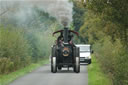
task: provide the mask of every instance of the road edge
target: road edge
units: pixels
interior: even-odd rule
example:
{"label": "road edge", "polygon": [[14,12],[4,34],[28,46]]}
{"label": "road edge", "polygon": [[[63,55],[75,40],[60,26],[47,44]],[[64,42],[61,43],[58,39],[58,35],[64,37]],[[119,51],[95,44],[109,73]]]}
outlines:
{"label": "road edge", "polygon": [[18,78],[27,74],[40,67],[43,65],[45,65],[49,63],[49,59],[45,59],[43,60],[42,60],[36,63],[33,63],[29,65],[24,68],[22,68],[14,72],[7,74],[0,75],[0,85],[7,85]]}

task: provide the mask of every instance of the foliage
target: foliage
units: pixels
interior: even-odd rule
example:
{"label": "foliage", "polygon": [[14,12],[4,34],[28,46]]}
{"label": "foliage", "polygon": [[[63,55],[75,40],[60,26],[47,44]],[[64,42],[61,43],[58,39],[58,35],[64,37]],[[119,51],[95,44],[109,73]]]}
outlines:
{"label": "foliage", "polygon": [[112,85],[112,82],[109,81],[111,81],[107,75],[105,74],[104,73],[101,68],[100,63],[100,61],[99,63],[94,55],[92,58],[92,62],[88,67],[88,85]]}
{"label": "foliage", "polygon": [[80,27],[84,24],[84,18],[85,10],[81,4],[80,6],[81,3],[80,2],[76,2],[74,1],[73,14],[73,20],[74,30],[77,31],[81,28]]}
{"label": "foliage", "polygon": [[99,42],[95,43],[94,46],[95,47],[93,47],[96,52],[95,51],[95,56],[97,57],[99,62],[102,63],[102,68],[105,72],[109,74],[110,78],[113,80],[113,84],[116,85],[127,84],[128,74],[128,68],[127,68],[128,66],[127,61],[128,63],[127,56],[128,56],[126,51],[119,40],[116,40],[113,44],[111,41],[110,37],[105,37],[103,41],[103,43]]}
{"label": "foliage", "polygon": [[[84,20],[85,16],[84,17],[85,13],[86,10],[82,4],[81,6],[81,2],[79,2],[73,1],[74,5],[73,10],[73,27],[75,31],[79,32],[80,27],[84,24]],[[87,42],[87,41],[85,38],[83,39],[80,34],[79,38],[77,37],[75,37],[75,41],[74,39],[75,43],[79,43],[81,39],[82,42],[83,41]]]}
{"label": "foliage", "polygon": [[0,31],[0,62],[1,60],[0,69],[1,69],[0,73],[7,73],[11,71],[17,70],[19,68],[24,67],[24,66],[29,64],[30,62],[31,56],[30,58],[31,54],[31,49],[27,41],[28,40],[25,40],[23,36],[23,32],[20,30],[15,29],[9,30],[8,28],[4,29],[6,28],[1,28]]}
{"label": "foliage", "polygon": [[9,75],[6,74],[0,75],[0,85],[7,85],[11,82],[15,80],[15,79],[24,75],[28,73],[34,71],[32,70],[36,69],[41,66],[48,63],[50,61],[48,59],[44,59],[37,62],[38,63],[33,63],[25,67],[14,72],[7,74]]}
{"label": "foliage", "polygon": [[[114,35],[109,35],[111,36],[114,38],[122,39],[120,40],[126,45],[127,45],[128,33],[127,35],[128,31],[128,14],[127,16],[128,10],[125,10],[128,8],[128,4],[127,6],[128,1],[126,0],[116,1],[118,0],[99,0],[101,1],[97,0],[91,0],[93,1],[88,1],[87,6],[88,9],[91,10],[92,13],[96,15],[96,16],[101,18],[104,23],[105,21],[105,25],[104,27],[109,31],[106,33],[110,32],[111,34],[111,29],[113,34]],[[116,36],[117,37],[114,37],[112,36]],[[110,28],[109,26],[110,24]],[[116,28],[113,28],[114,27]]]}
{"label": "foliage", "polygon": [[[0,17],[0,74],[6,74],[17,70],[21,68],[23,68],[32,63],[38,62],[40,60],[50,56],[51,47],[52,43],[53,45],[54,37],[52,37],[52,32],[59,28],[60,26],[54,17],[49,16],[49,14],[45,12],[38,8],[34,7],[32,10],[31,15],[25,15],[28,17],[23,17],[19,19],[19,17],[15,17],[16,15],[14,14],[18,9],[19,8],[14,9],[15,12],[9,11],[7,16],[5,13],[5,15]],[[22,14],[18,16],[23,16]]]}
{"label": "foliage", "polygon": [[[81,42],[88,43],[92,44],[95,52],[95,56],[96,56],[98,61],[102,66],[103,70],[108,74],[113,82],[113,85],[127,85],[128,83],[128,60],[127,62],[128,54],[128,32],[128,14],[127,16],[128,10],[127,11],[128,5],[128,1],[126,0],[116,1],[118,0],[85,0],[87,1],[83,8],[86,9],[84,16],[84,24],[80,27],[79,31],[82,38]],[[76,18],[80,18],[78,17],[76,16]],[[82,5],[84,4],[79,4]],[[84,39],[86,40],[83,40]]]}

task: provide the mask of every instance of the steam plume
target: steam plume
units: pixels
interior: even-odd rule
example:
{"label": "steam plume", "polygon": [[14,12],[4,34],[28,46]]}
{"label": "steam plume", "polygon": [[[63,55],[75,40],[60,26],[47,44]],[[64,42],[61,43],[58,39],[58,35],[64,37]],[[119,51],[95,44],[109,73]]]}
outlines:
{"label": "steam plume", "polygon": [[[20,10],[16,12],[15,15],[17,17],[22,20],[24,18],[29,18],[25,16],[27,16],[26,13],[30,15],[32,14],[32,9],[30,8],[34,7],[38,7],[38,8],[43,10],[44,11],[50,13],[48,14],[54,17],[58,20],[58,22],[64,25],[65,26],[69,26],[69,25],[72,21],[72,11],[73,5],[70,1],[69,3],[69,0],[16,0],[18,1],[14,0],[7,0],[5,1],[9,4],[6,5],[11,6],[8,8],[15,6],[16,4],[19,9]],[[0,4],[2,4],[1,2],[6,0],[0,0]],[[23,21],[25,21],[24,19]]]}

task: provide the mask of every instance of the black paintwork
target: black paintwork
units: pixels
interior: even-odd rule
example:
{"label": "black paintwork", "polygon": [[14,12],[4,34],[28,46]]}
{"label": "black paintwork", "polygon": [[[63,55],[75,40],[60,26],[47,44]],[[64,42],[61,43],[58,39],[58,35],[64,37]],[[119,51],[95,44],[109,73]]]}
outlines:
{"label": "black paintwork", "polygon": [[[75,43],[71,43],[72,41],[73,35],[70,34],[72,33],[76,33],[74,34],[78,35],[78,33],[74,31],[70,30],[67,29],[69,28],[64,28],[64,30],[60,30],[53,33],[53,35],[57,33],[60,33],[60,35],[57,40],[56,44],[54,45],[56,49],[55,48],[56,52],[55,54],[57,54],[55,56],[57,60],[56,62],[58,67],[59,66],[64,67],[64,66],[71,67],[74,65],[75,61],[75,55],[74,51],[75,53],[74,49],[77,47],[73,44]],[[68,48],[68,52],[66,49],[66,51],[62,51],[65,49],[63,48]],[[64,52],[65,54],[68,53],[68,56],[64,56]]]}

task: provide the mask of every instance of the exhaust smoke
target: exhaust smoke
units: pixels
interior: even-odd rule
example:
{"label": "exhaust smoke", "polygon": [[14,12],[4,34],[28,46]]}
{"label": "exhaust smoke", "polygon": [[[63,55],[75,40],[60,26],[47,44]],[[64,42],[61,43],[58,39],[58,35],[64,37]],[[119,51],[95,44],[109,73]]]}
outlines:
{"label": "exhaust smoke", "polygon": [[27,20],[28,16],[29,15],[33,14],[33,10],[32,9],[33,7],[37,7],[37,8],[41,9],[41,10],[46,12],[50,14],[48,15],[55,17],[59,23],[63,25],[64,26],[69,26],[72,21],[72,13],[73,3],[68,0],[0,0],[1,8],[2,10],[2,4],[3,6],[6,5],[8,9],[11,9],[11,7],[13,12],[15,8],[18,8],[18,10],[14,12],[14,14],[11,13],[11,15],[14,15],[16,19],[17,17],[19,20],[20,21],[25,22]]}

